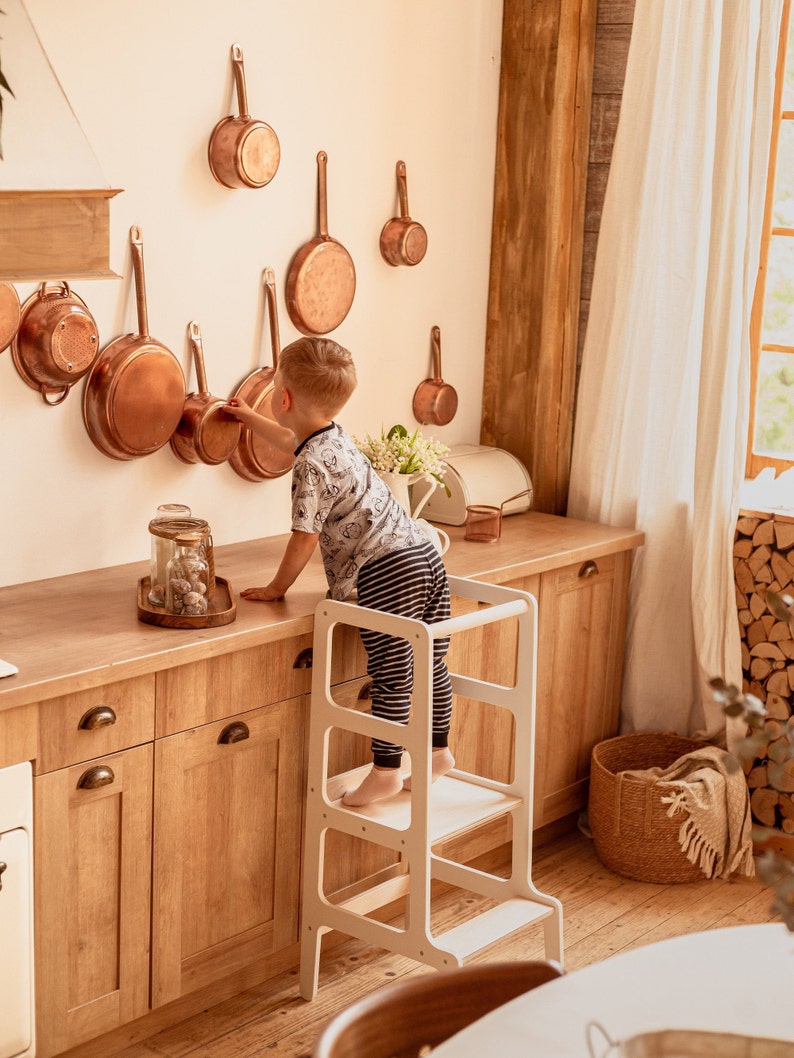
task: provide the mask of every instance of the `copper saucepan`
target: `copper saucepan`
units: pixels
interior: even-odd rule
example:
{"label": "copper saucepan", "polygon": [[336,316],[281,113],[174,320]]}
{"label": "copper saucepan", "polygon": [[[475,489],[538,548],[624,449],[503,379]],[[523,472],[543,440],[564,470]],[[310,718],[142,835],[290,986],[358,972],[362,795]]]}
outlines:
{"label": "copper saucepan", "polygon": [[96,322],[81,298],[64,282],[50,288],[44,281],[37,291],[27,299],[21,309],[18,327],[11,344],[12,357],[17,371],[26,384],[40,393],[45,403],[54,406],[64,402],[74,384],[89,371],[99,352],[99,337]]}
{"label": "copper saucepan", "polygon": [[278,169],[280,158],[280,143],[273,129],[263,121],[252,118],[248,113],[248,106],[242,48],[236,43],[231,46],[231,54],[237,91],[239,115],[226,117],[216,124],[209,141],[208,158],[210,169],[217,182],[228,188],[259,188],[270,182]]}
{"label": "copper saucepan", "polygon": [[0,352],[4,351],[10,344],[18,329],[20,318],[20,301],[15,287],[9,282],[0,282]]}
{"label": "copper saucepan", "polygon": [[[256,412],[272,419],[273,381],[278,364],[280,343],[274,270],[269,267],[264,270],[264,284],[269,316],[272,356],[272,367],[259,368],[247,377],[239,386],[233,396],[242,399]],[[274,447],[263,438],[256,435],[247,427],[243,425],[238,445],[228,461],[237,474],[245,480],[256,482],[281,476],[290,470],[294,462],[294,457]]]}
{"label": "copper saucepan", "polygon": [[433,377],[422,382],[415,392],[413,399],[413,410],[416,420],[422,425],[446,425],[452,420],[457,410],[458,397],[454,388],[442,380],[441,372],[440,328],[434,325],[431,330],[433,369]]}
{"label": "copper saucepan", "polygon": [[405,265],[412,266],[417,264],[424,258],[427,248],[427,235],[423,226],[410,218],[408,207],[406,168],[404,161],[400,160],[396,165],[396,171],[401,215],[388,221],[382,230],[380,237],[380,247],[381,255],[387,263],[394,266]]}
{"label": "copper saucepan", "polygon": [[353,260],[343,245],[329,235],[327,219],[326,151],[317,153],[319,210],[319,234],[301,248],[293,259],[288,273],[286,290],[288,313],[295,327],[305,335],[323,335],[338,327],[348,314],[355,294],[356,276]]}
{"label": "copper saucepan", "polygon": [[197,321],[191,321],[188,327],[188,334],[191,345],[195,367],[198,391],[187,396],[180,421],[170,440],[171,449],[181,461],[189,464],[201,462],[207,464],[216,465],[227,461],[237,446],[240,436],[241,424],[226,408],[226,401],[210,395],[207,384],[200,327]]}
{"label": "copper saucepan", "polygon": [[102,453],[116,459],[126,460],[151,454],[169,441],[181,418],[186,396],[185,379],[179,362],[171,351],[149,335],[141,229],[133,225],[130,234],[136,292],[138,331],[115,339],[98,356],[86,380],[83,398],[83,417],[90,439]]}

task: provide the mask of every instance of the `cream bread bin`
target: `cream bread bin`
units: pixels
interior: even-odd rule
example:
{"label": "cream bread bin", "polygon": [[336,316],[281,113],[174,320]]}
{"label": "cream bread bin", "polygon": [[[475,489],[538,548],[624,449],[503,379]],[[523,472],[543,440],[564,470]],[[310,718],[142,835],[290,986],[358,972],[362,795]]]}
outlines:
{"label": "cream bread bin", "polygon": [[[505,515],[528,511],[532,501],[532,484],[526,468],[516,457],[504,450],[489,446],[461,444],[452,447],[446,459],[447,469],[444,480],[452,495],[447,496],[443,487],[437,486],[422,509],[422,517],[432,522],[453,525],[463,525],[466,520],[466,507],[470,505],[488,505],[498,507],[512,496],[527,491],[526,495],[505,505],[501,513]],[[415,506],[430,487],[424,482],[417,482],[413,487],[412,500]]]}

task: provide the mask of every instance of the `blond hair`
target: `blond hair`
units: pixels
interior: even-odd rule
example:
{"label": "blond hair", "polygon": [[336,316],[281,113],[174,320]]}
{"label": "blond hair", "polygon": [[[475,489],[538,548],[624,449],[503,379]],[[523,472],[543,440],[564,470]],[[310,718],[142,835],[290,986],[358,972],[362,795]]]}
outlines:
{"label": "blond hair", "polygon": [[317,411],[331,418],[336,415],[347,402],[356,387],[357,381],[355,366],[350,352],[331,339],[318,337],[301,337],[284,348],[279,355],[278,368],[286,387],[292,391],[296,398],[309,404]]}

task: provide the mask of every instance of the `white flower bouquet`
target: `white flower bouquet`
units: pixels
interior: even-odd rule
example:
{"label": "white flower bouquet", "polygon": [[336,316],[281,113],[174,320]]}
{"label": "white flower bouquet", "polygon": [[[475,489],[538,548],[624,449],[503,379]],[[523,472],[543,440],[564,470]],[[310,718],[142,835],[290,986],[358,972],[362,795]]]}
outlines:
{"label": "white flower bouquet", "polygon": [[364,440],[353,438],[356,445],[367,457],[376,471],[406,474],[424,473],[430,475],[446,488],[443,479],[446,469],[444,458],[449,452],[449,447],[441,442],[431,437],[425,438],[418,428],[411,434],[402,424],[395,424],[387,431],[382,427],[380,437],[373,438],[369,433]]}

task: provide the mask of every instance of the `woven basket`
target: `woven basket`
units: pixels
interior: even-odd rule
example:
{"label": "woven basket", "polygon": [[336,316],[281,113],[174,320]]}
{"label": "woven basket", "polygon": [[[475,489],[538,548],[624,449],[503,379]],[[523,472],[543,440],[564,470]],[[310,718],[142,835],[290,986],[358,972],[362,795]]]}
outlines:
{"label": "woven basket", "polygon": [[682,883],[701,880],[705,877],[699,865],[689,862],[679,845],[678,834],[684,818],[681,811],[670,818],[654,782],[618,775],[625,770],[641,770],[653,767],[667,768],[682,756],[702,747],[705,743],[673,734],[652,732],[623,735],[598,743],[592,750],[588,813],[589,823],[598,857],[605,866],[616,873],[640,881],[663,883]]}

